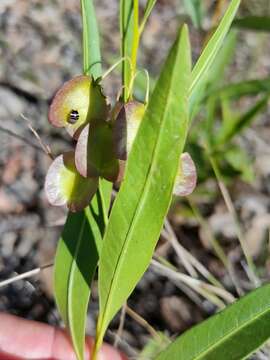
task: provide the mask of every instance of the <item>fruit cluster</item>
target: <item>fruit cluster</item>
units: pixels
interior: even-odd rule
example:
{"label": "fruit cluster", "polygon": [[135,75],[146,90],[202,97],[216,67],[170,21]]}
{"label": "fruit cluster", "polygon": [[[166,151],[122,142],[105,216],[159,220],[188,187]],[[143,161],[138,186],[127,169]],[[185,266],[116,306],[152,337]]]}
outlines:
{"label": "fruit cluster", "polygon": [[[76,142],[75,150],[61,154],[52,163],[46,176],[45,189],[49,201],[52,205],[59,206],[65,205],[72,211],[80,211],[88,205],[98,188],[99,178],[103,178],[114,183],[120,183],[124,177],[125,164],[138,130],[147,105],[133,100],[126,103],[117,102],[112,108],[109,104],[106,97],[103,93],[100,81],[83,75],[74,78],[64,84],[56,93],[49,110],[49,120],[52,125],[58,127],[64,127]],[[196,183],[196,170],[193,162],[189,154],[185,153],[181,155],[179,172],[174,189],[175,195],[189,195],[193,190]]]}

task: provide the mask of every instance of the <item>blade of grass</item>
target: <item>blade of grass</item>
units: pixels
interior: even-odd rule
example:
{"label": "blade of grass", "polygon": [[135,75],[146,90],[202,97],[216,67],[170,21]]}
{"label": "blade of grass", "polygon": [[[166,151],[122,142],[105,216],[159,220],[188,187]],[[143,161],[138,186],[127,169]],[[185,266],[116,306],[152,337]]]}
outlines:
{"label": "blade of grass", "polygon": [[201,228],[207,236],[208,240],[211,245],[217,256],[223,264],[227,271],[236,290],[239,295],[240,295],[244,294],[239,284],[235,275],[231,261],[224,251],[218,240],[215,236],[210,226],[207,222],[203,217],[198,207],[189,196],[188,201],[190,206]]}
{"label": "blade of grass", "polygon": [[270,32],[270,17],[264,16],[246,16],[248,17],[239,18],[234,20],[233,25],[234,26],[241,29],[259,31]]}
{"label": "blade of grass", "polygon": [[246,244],[242,229],[235,209],[229,192],[226,186],[223,181],[222,176],[217,163],[214,157],[208,153],[209,159],[215,174],[220,190],[227,208],[233,219],[236,229],[237,236],[248,266],[249,272],[248,274],[250,279],[256,288],[260,282],[256,275],[255,270],[255,265],[251,256],[250,255],[249,250]]}
{"label": "blade of grass", "polygon": [[220,296],[228,302],[232,302],[234,299],[232,295],[226,291],[212,285],[208,284],[203,281],[191,277],[178,271],[173,270],[165,265],[156,260],[152,259],[151,262],[151,268],[158,272],[162,275],[167,277],[175,283],[179,282],[183,283],[188,286],[195,291],[200,295],[212,303],[220,309],[224,309],[225,305],[224,301],[223,301],[218,297]]}
{"label": "blade of grass", "polygon": [[260,79],[244,81],[236,83],[229,84],[219,88],[211,90],[206,96],[220,97],[224,97],[236,99],[240,98],[242,96],[256,96],[260,93],[270,92],[270,78],[266,78],[264,79]]}
{"label": "blade of grass", "polygon": [[190,106],[191,116],[193,119],[199,109],[200,111],[200,104],[208,98],[206,94],[209,93],[211,94],[211,89],[216,89],[219,84],[224,81],[225,70],[231,61],[235,52],[236,42],[237,38],[237,34],[235,31],[231,31],[228,35],[219,51],[219,56],[215,58],[215,61],[212,65],[207,77],[204,79],[190,97]]}
{"label": "blade of grass", "polygon": [[140,24],[139,31],[140,35],[141,35],[144,29],[146,23],[154,7],[157,0],[148,0],[145,8],[143,18]]}
{"label": "blade of grass", "polygon": [[169,241],[171,242],[177,254],[182,254],[190,264],[193,267],[212,284],[218,287],[223,287],[221,283],[211,274],[205,266],[201,263],[187,250],[183,247],[181,243],[179,243],[172,227],[169,221],[166,218],[165,225],[165,229],[168,235],[167,237],[165,232],[165,234],[164,234],[168,240]]}
{"label": "blade of grass", "polygon": [[243,114],[234,119],[232,119],[224,124],[220,129],[217,135],[216,139],[216,143],[217,147],[225,144],[231,142],[232,138],[241,132],[245,128],[249,126],[254,119],[256,119],[257,115],[263,111],[266,107],[268,103],[270,95],[267,95],[260,100]]}
{"label": "blade of grass", "polygon": [[192,79],[190,89],[190,94],[191,96],[196,89],[200,88],[200,83],[205,80],[204,78],[215,59],[217,54],[221,47],[223,43],[223,41],[229,30],[235,15],[237,11],[240,4],[241,0],[232,0],[220,24],[203,51],[192,71]]}

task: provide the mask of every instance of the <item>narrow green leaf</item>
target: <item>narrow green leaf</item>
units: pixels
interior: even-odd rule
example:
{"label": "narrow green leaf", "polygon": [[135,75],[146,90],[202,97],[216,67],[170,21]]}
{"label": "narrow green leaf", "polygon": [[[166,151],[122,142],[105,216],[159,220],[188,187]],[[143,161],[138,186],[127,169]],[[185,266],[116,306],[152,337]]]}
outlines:
{"label": "narrow green leaf", "polygon": [[234,20],[233,25],[234,26],[241,29],[251,30],[269,32],[270,30],[270,17],[264,16],[246,16],[248,17],[239,18]]}
{"label": "narrow green leaf", "polygon": [[98,26],[94,7],[92,0],[81,0],[81,6],[83,25],[83,62],[84,74],[88,75],[92,75],[95,79],[101,76],[102,72],[100,47]]}
{"label": "narrow green leaf", "polygon": [[236,83],[233,83],[217,89],[211,90],[206,96],[223,97],[238,99],[242,96],[257,96],[259,93],[270,92],[270,78],[266,78],[264,79],[260,79],[244,81]]}
{"label": "narrow green leaf", "polygon": [[59,311],[66,325],[70,331],[75,351],[77,355],[78,359],[82,360],[85,340],[85,330],[88,304],[91,291],[91,283],[96,270],[97,265],[102,244],[102,236],[105,230],[108,220],[108,211],[109,209],[112,184],[105,180],[101,180],[99,186],[98,192],[93,199],[89,207],[82,212],[74,213],[69,213],[67,219],[62,235],[58,243],[55,259],[54,278],[54,289],[56,301]]}
{"label": "narrow green leaf", "polygon": [[129,156],[124,180],[114,204],[104,238],[104,245],[101,253],[99,273],[100,313],[97,332],[97,349],[101,344],[104,334],[110,321],[130,294],[145,271],[150,261],[172,198],[172,193],[179,163],[179,156],[184,148],[188,125],[188,91],[190,83],[190,73],[191,61],[189,40],[187,27],[185,26],[173,47],[165,64],[150,101]]}
{"label": "narrow green leaf", "polygon": [[220,24],[206,46],[197,62],[192,71],[192,78],[190,90],[190,96],[198,88],[200,88],[200,83],[204,80],[204,76],[206,76],[208,71],[215,60],[216,56],[222,45],[223,41],[229,30],[232,22],[240,4],[241,0],[232,0]]}
{"label": "narrow green leaf", "polygon": [[216,137],[216,143],[217,145],[221,145],[226,143],[230,141],[234,136],[238,134],[245,128],[250,125],[250,124],[256,117],[267,105],[269,99],[269,95],[268,95],[264,97],[264,98],[260,100],[253,106],[247,111],[243,114],[235,118],[225,122],[225,124],[220,130]]}
{"label": "narrow green leaf", "polygon": [[90,285],[95,272],[101,246],[102,237],[97,222],[88,207],[84,212],[72,213],[69,214],[61,237],[59,241],[55,260],[54,277],[54,287],[56,300],[58,308],[65,323],[69,328],[77,356],[80,360],[84,359],[84,345],[87,311],[90,293]]}
{"label": "narrow green leaf", "polygon": [[146,23],[154,7],[157,0],[148,0],[146,5],[145,8],[143,18],[140,25],[140,33],[142,33],[144,29]]}
{"label": "narrow green leaf", "polygon": [[190,97],[190,105],[191,119],[195,116],[200,107],[201,101],[207,97],[206,92],[211,93],[211,89],[216,89],[218,85],[224,81],[224,77],[225,71],[228,65],[232,60],[235,50],[236,45],[237,35],[235,31],[231,31],[228,35],[224,42],[222,47],[219,52],[219,56],[215,60],[215,61],[211,67],[211,72],[201,81],[199,86],[193,92]]}
{"label": "narrow green leaf", "polygon": [[218,57],[216,57],[215,61],[211,67],[211,71],[209,71],[209,75],[207,77],[207,89],[209,92],[209,88],[215,88],[223,83],[224,83],[226,70],[233,60],[235,53],[237,41],[237,32],[231,30],[226,38],[223,43],[221,48],[218,53]]}
{"label": "narrow green leaf", "polygon": [[[121,46],[121,57],[131,60],[132,52],[132,47],[133,31],[134,21],[133,17],[134,13],[133,4],[133,0],[120,0],[120,24]],[[131,76],[131,67],[129,61],[125,60],[122,64],[122,77],[123,93],[124,101],[127,101],[128,97],[128,88],[130,84]]]}
{"label": "narrow green leaf", "polygon": [[247,152],[246,150],[237,146],[230,144],[230,146],[223,151],[222,150],[222,154],[220,157],[222,162],[224,162],[224,157],[228,163],[234,170],[238,172],[242,180],[250,184],[255,181],[254,164]]}
{"label": "narrow green leaf", "polygon": [[201,28],[203,15],[203,9],[202,7],[203,5],[201,0],[184,0],[184,5],[186,9],[186,10],[190,17],[193,23],[196,28]]}
{"label": "narrow green leaf", "polygon": [[263,345],[270,336],[270,285],[267,285],[253,291],[221,312],[186,332],[181,336],[156,358],[156,360],[177,360],[181,359],[188,360],[238,360],[245,359]]}

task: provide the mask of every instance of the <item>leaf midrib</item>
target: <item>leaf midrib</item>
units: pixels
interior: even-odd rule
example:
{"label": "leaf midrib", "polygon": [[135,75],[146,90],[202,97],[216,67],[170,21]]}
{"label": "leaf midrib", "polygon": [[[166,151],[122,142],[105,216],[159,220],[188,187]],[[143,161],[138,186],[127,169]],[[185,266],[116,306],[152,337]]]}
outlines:
{"label": "leaf midrib", "polygon": [[[192,359],[194,360],[198,360],[203,359],[204,356],[210,351],[212,351],[219,346],[222,342],[226,342],[227,339],[234,336],[234,334],[238,332],[242,329],[249,325],[253,322],[256,322],[259,318],[264,316],[266,313],[270,311],[269,306],[268,308],[259,313],[258,314],[256,317],[253,317],[246,322],[245,322],[239,327],[234,327],[228,334],[224,336],[213,344],[213,345],[208,346],[206,349],[196,355],[197,356]],[[247,356],[251,353],[252,353],[255,351],[253,350],[246,355]]]}
{"label": "leaf midrib", "polygon": [[[105,311],[104,312],[102,324],[103,324],[107,314],[107,309],[111,308],[109,306],[112,292],[117,274],[121,265],[122,254],[128,246],[129,242],[130,235],[133,231],[134,224],[136,220],[141,209],[141,203],[145,201],[148,191],[150,180],[149,174],[152,172],[156,165],[154,166],[158,150],[161,136],[164,125],[164,119],[165,115],[168,111],[169,104],[167,100],[165,105],[164,110],[162,114],[162,119],[159,133],[153,150],[153,154],[152,158],[153,160],[149,166],[143,188],[138,200],[134,214],[132,217],[131,225],[130,225],[126,234],[126,239],[124,242],[119,255],[113,275],[110,288],[109,289],[109,295],[104,306]],[[175,76],[172,76],[171,77],[169,82],[168,91],[168,95],[167,99],[171,97],[172,89],[171,85]],[[176,65],[172,71],[172,75],[176,72]],[[178,53],[177,57],[180,55]]]}

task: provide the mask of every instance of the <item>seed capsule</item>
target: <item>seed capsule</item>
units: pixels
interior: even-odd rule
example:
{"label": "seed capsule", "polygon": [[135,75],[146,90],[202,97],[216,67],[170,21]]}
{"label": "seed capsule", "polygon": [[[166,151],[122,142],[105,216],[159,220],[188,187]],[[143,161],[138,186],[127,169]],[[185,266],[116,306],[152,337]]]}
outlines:
{"label": "seed capsule", "polygon": [[69,113],[68,123],[73,125],[74,124],[79,120],[79,112],[76,110],[71,110],[70,115]]}
{"label": "seed capsule", "polygon": [[78,139],[79,136],[83,128],[94,119],[106,120],[109,112],[109,107],[107,103],[107,99],[103,94],[101,86],[99,82],[94,80],[90,76],[80,75],[66,82],[57,92],[54,97],[50,106],[48,118],[51,124],[56,127],[65,127],[68,132],[74,139]]}

